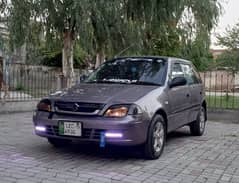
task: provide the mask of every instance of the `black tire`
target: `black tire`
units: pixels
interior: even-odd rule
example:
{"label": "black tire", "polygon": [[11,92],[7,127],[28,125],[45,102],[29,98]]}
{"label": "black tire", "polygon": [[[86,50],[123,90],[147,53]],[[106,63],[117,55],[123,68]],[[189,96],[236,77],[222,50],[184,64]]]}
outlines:
{"label": "black tire", "polygon": [[48,138],[48,142],[55,147],[64,147],[70,144],[71,142],[71,140],[61,139],[52,138]]}
{"label": "black tire", "polygon": [[[153,119],[151,123],[148,131],[147,140],[144,146],[144,154],[146,159],[151,159],[149,160],[157,159],[160,157],[164,149],[166,137],[166,128],[164,118],[160,115],[156,115]],[[157,142],[161,144],[158,144],[159,147],[155,147],[156,142],[155,135],[155,131],[158,129],[156,128],[160,128],[160,130],[159,134],[161,134],[160,137],[158,136]],[[160,138],[161,140],[158,139]],[[162,140],[161,138],[162,136]],[[162,130],[164,131],[161,131]]]}
{"label": "black tire", "polygon": [[189,125],[191,134],[195,136],[201,136],[203,135],[205,131],[206,121],[206,111],[204,107],[202,105],[201,108],[198,114],[196,121],[193,122]]}

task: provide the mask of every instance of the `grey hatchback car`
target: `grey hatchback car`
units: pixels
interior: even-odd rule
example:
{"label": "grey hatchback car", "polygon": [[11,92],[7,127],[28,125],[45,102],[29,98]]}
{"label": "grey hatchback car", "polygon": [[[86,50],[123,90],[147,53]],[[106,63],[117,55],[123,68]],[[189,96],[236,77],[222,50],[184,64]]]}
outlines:
{"label": "grey hatchback car", "polygon": [[205,94],[202,82],[198,74],[190,61],[177,58],[165,57],[153,57],[123,57],[110,60],[101,65],[98,69],[89,75],[85,80],[71,88],[56,92],[45,98],[40,101],[34,114],[33,119],[36,134],[42,137],[46,137],[51,144],[55,146],[63,146],[73,141],[96,142],[102,147],[108,144],[127,146],[132,146],[141,145],[146,158],[151,159],[157,159],[162,154],[165,144],[166,134],[175,130],[183,126],[188,125],[192,134],[198,136],[203,135],[207,118],[206,107]]}

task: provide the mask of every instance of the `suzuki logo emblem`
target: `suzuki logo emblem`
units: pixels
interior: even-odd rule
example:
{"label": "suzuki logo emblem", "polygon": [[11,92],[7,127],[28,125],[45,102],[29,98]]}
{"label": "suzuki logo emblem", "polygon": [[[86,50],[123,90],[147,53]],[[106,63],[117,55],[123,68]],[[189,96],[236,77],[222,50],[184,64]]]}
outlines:
{"label": "suzuki logo emblem", "polygon": [[80,107],[76,102],[73,106],[73,111],[76,112],[77,112],[79,107]]}

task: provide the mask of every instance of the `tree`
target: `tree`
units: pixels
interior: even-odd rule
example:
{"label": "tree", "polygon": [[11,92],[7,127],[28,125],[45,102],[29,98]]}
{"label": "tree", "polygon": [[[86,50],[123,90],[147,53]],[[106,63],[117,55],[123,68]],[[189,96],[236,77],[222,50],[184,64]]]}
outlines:
{"label": "tree", "polygon": [[124,1],[125,8],[127,20],[128,22],[132,21],[135,22],[135,29],[137,29],[138,34],[142,41],[136,43],[142,47],[141,53],[162,55],[177,56],[193,60],[196,66],[200,69],[202,69],[204,64],[201,64],[202,60],[206,60],[210,58],[209,50],[210,42],[210,34],[213,27],[217,22],[221,12],[221,6],[219,0],[211,1],[213,0],[169,0],[137,0],[131,1]]}
{"label": "tree", "polygon": [[[116,30],[115,26],[119,25],[120,21],[120,16],[122,16],[121,11],[121,1],[119,0],[113,0],[109,1],[105,0],[96,0],[91,2],[91,13],[90,18],[92,27],[93,35],[93,42],[95,43],[96,55],[96,62],[95,67],[98,67],[105,59],[105,55],[106,53],[109,49],[109,47],[112,47],[111,41],[113,41],[112,36]],[[118,42],[119,44],[119,39]]]}
{"label": "tree", "polygon": [[[53,52],[57,51],[59,44],[62,49],[62,59],[63,73],[68,81],[68,86],[70,86],[74,77],[73,64],[73,48],[76,43],[84,55],[89,55],[96,58],[96,66],[102,63],[106,56],[111,57],[121,53],[132,55],[148,55],[152,54],[156,55],[179,56],[184,57],[189,59],[193,58],[198,66],[200,58],[207,55],[209,49],[210,39],[210,31],[216,23],[220,12],[220,5],[219,0],[138,0],[59,0],[55,1],[41,0],[13,0],[8,4],[9,16],[9,24],[11,41],[15,46],[28,42],[30,48],[40,45],[31,40],[36,38],[39,32],[44,32],[43,36],[47,47],[51,45],[55,44]],[[192,49],[196,49],[197,54],[192,54]]]}
{"label": "tree", "polygon": [[[2,13],[3,15],[6,7],[7,1],[5,0],[0,0],[0,26],[2,26],[2,24],[6,23],[5,22],[4,18],[2,17]],[[2,35],[2,31],[5,31],[1,29],[3,28],[1,27],[0,28],[0,50],[3,50],[5,48],[5,44],[4,43],[6,42],[4,38],[4,35]]]}
{"label": "tree", "polygon": [[0,13],[2,14],[3,13],[5,9],[7,4],[7,0],[0,0]]}
{"label": "tree", "polygon": [[231,28],[226,28],[226,32],[222,35],[217,35],[217,44],[222,46],[226,47],[231,50],[235,50],[239,49],[239,23],[238,23]]}
{"label": "tree", "polygon": [[190,59],[194,62],[195,66],[200,70],[204,70],[209,65],[212,63],[212,57],[209,52],[211,40],[210,42],[211,29],[217,24],[219,16],[220,16],[222,7],[221,8],[220,0],[215,1],[209,0],[204,0],[200,1],[194,0],[190,0],[186,1],[187,7],[186,20],[182,19],[181,24],[182,29],[179,31],[183,31],[182,38],[183,42],[182,47],[182,53],[183,57]]}
{"label": "tree", "polygon": [[[111,0],[113,1],[105,0],[83,0],[79,1],[75,0],[60,0],[56,1],[38,0],[12,0],[12,2],[9,6],[9,25],[11,38],[11,42],[14,43],[14,46],[19,46],[26,42],[32,45],[32,40],[34,37],[34,32],[33,26],[40,25],[41,27],[35,34],[36,35],[43,31],[44,37],[47,43],[47,46],[52,45],[52,43],[61,41],[62,45],[62,61],[63,73],[67,80],[67,86],[71,86],[72,81],[74,77],[73,64],[74,47],[76,40],[82,40],[82,43],[87,51],[96,54],[96,57],[99,64],[104,60],[105,52],[110,49],[110,41],[112,41],[110,34],[113,33],[109,31],[110,25],[114,24],[111,19],[120,7],[120,0]],[[22,19],[18,19],[20,15]]]}
{"label": "tree", "polygon": [[239,23],[237,23],[231,28],[227,28],[225,33],[221,35],[217,35],[217,44],[227,48],[228,50],[221,55],[217,58],[217,64],[218,66],[227,67],[235,71],[239,71]]}
{"label": "tree", "polygon": [[230,69],[234,73],[239,71],[239,51],[237,50],[229,50],[225,52],[218,56],[217,60],[216,61],[218,67],[222,67]]}
{"label": "tree", "polygon": [[76,0],[59,0],[55,1],[41,0],[30,0],[32,1],[24,0],[12,0],[9,6],[9,23],[10,35],[12,42],[16,45],[20,45],[26,42],[27,39],[31,33],[31,27],[36,23],[41,26],[41,31],[44,31],[46,41],[49,45],[57,39],[62,41],[62,68],[63,74],[67,80],[67,86],[69,87],[72,85],[74,76],[73,63],[73,49],[74,43],[77,37],[80,36],[80,27],[85,25],[84,21],[87,21],[89,12],[87,11],[89,3],[89,0],[74,1]]}

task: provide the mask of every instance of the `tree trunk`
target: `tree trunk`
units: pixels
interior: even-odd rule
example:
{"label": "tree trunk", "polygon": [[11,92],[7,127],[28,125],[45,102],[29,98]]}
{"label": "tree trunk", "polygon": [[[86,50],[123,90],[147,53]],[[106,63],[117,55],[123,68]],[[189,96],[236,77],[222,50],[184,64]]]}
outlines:
{"label": "tree trunk", "polygon": [[101,51],[98,51],[96,55],[96,59],[95,68],[98,68],[105,60],[105,54],[103,50],[99,50]]}
{"label": "tree trunk", "polygon": [[64,87],[70,88],[74,83],[74,74],[73,59],[73,55],[74,37],[73,32],[69,30],[65,30],[64,35],[63,42],[62,59],[62,69],[63,75],[65,79],[64,85],[65,85]]}

